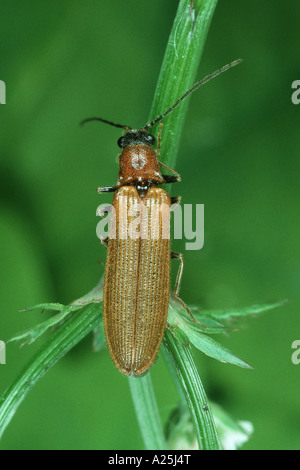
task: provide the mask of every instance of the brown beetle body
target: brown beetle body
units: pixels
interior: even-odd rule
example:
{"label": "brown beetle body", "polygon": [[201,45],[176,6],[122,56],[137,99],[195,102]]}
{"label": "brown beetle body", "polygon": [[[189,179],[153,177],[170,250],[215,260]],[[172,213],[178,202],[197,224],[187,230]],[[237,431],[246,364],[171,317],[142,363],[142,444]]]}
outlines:
{"label": "brown beetle body", "polygon": [[[110,227],[110,233],[107,243],[107,255],[103,299],[103,315],[104,327],[108,348],[112,359],[117,368],[126,375],[140,375],[146,372],[153,363],[156,357],[163,338],[166,325],[169,300],[170,278],[170,234],[169,226],[171,199],[167,193],[156,185],[166,182],[161,174],[156,152],[152,148],[155,138],[142,129],[128,131],[121,142],[123,150],[119,158],[120,171],[113,202],[115,216]],[[149,135],[151,141],[148,145]]]}
{"label": "brown beetle body", "polygon": [[[158,184],[180,181],[180,177],[175,171],[158,161],[157,152],[152,149],[156,139],[148,131],[152,126],[161,121],[195,90],[221,73],[238,64],[242,60],[236,60],[198,82],[191,88],[165,112],[138,130],[97,117],[85,119],[82,124],[91,121],[100,121],[126,130],[125,134],[118,140],[118,144],[123,150],[119,158],[119,177],[116,185],[98,188],[99,193],[116,191],[113,201],[115,216],[111,225],[108,240],[101,240],[108,248],[105,276],[103,304],[103,315],[105,334],[110,355],[117,368],[126,375],[140,375],[146,372],[154,362],[163,338],[167,320],[170,284],[170,257],[181,259],[174,291],[174,295],[189,312],[185,304],[179,298],[179,291],[183,268],[183,259],[181,253],[170,253],[169,219],[171,202],[178,202],[178,198],[171,198],[162,188],[157,188]],[[160,174],[160,166],[171,172],[173,176]]]}

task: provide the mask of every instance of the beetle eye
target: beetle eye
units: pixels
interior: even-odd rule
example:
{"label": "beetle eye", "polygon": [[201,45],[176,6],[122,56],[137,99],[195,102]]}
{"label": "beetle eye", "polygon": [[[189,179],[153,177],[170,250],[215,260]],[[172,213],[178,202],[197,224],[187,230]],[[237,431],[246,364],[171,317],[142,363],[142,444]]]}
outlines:
{"label": "beetle eye", "polygon": [[153,135],[149,134],[146,136],[146,138],[147,140],[150,145],[154,145],[155,143],[155,137]]}
{"label": "beetle eye", "polygon": [[123,136],[119,138],[117,143],[120,148],[123,148],[125,143],[125,137]]}

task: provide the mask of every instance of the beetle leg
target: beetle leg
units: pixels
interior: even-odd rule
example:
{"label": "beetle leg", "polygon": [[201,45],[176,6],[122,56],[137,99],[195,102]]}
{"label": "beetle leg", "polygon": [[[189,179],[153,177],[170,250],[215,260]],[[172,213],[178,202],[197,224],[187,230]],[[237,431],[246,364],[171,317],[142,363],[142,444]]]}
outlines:
{"label": "beetle leg", "polygon": [[114,192],[119,188],[116,186],[107,186],[105,187],[99,187],[98,186],[97,191],[99,194],[109,192]]}
{"label": "beetle leg", "polygon": [[179,297],[179,293],[181,285],[182,278],[184,265],[184,259],[182,253],[172,252],[171,253],[171,259],[179,259],[180,263],[178,271],[174,290],[173,294],[175,298],[184,308],[193,321],[193,322],[198,324],[197,320],[194,318],[189,309],[183,300]]}
{"label": "beetle leg", "polygon": [[161,137],[163,125],[163,123],[160,123],[160,129],[157,136],[157,149],[156,147],[157,159],[158,157],[160,152],[161,142]]}
{"label": "beetle leg", "polygon": [[102,236],[100,239],[101,244],[106,248],[108,247],[108,243],[109,237],[103,238]]}
{"label": "beetle leg", "polygon": [[181,178],[180,176],[175,170],[171,168],[159,161],[159,165],[164,169],[172,173],[172,176],[168,175],[162,175],[165,180],[165,183],[181,182]]}
{"label": "beetle leg", "polygon": [[179,259],[180,261],[180,263],[177,275],[174,291],[174,295],[177,299],[179,297],[179,293],[181,285],[182,278],[184,265],[184,261],[182,253],[172,252],[171,253],[171,259]]}
{"label": "beetle leg", "polygon": [[[181,178],[179,174],[173,169],[169,167],[163,163],[159,161],[158,160],[159,165],[166,170],[173,174],[173,177],[167,176],[168,175],[163,175],[164,180],[165,178],[165,183],[181,182]],[[156,148],[157,159],[159,156],[161,144],[161,138],[163,123],[160,123],[160,129],[157,138],[157,150]]]}
{"label": "beetle leg", "polygon": [[173,176],[169,175],[162,175],[162,176],[164,179],[164,183],[173,183],[180,182],[181,180],[177,178],[178,177],[171,175]]}
{"label": "beetle leg", "polygon": [[173,196],[175,197],[171,197],[171,202],[172,206],[173,204],[177,206],[178,205],[181,203],[181,196]]}

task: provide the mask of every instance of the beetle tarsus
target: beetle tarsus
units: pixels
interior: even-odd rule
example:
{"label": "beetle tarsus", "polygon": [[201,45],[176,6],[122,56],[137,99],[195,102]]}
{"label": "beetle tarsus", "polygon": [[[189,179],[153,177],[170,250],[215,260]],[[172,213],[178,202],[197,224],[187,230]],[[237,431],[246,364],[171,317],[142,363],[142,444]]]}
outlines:
{"label": "beetle tarsus", "polygon": [[105,187],[99,187],[98,186],[97,191],[99,194],[109,192],[114,192],[119,188],[116,186],[107,186]]}

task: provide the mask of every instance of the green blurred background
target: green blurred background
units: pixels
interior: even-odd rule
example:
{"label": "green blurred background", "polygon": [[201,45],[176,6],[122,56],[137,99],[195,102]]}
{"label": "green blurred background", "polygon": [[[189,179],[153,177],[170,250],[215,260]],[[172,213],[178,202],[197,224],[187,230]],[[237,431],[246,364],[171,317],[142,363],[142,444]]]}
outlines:
{"label": "green blurred background", "polygon": [[[177,170],[182,174],[182,183],[172,188],[174,194],[181,194],[184,203],[205,203],[205,247],[199,252],[185,251],[185,269],[181,295],[186,302],[197,303],[205,308],[239,307],[288,298],[292,301],[288,305],[245,323],[239,332],[217,339],[255,367],[250,371],[223,364],[195,353],[201,377],[209,397],[224,407],[234,418],[253,421],[255,433],[244,449],[300,449],[300,367],[291,362],[291,343],[300,337],[299,314],[299,171],[299,127],[300,107],[291,103],[292,81],[300,79],[299,42],[299,0],[265,2],[232,0],[219,2],[210,30],[198,77],[202,77],[234,59],[243,57],[244,63],[205,86],[192,97],[178,157]],[[7,85],[7,104],[0,106],[1,227],[0,340],[45,319],[40,312],[19,313],[18,309],[45,301],[67,303],[89,291],[97,282],[103,271],[98,259],[105,260],[105,251],[96,237],[96,208],[101,202],[111,202],[111,195],[97,196],[96,186],[114,184],[117,178],[118,130],[104,125],[78,126],[82,119],[95,115],[134,126],[144,125],[147,119],[167,40],[178,4],[177,0],[77,1],[1,1],[0,77]],[[0,449],[137,449],[143,446],[134,412],[127,381],[113,366],[107,352],[93,353],[91,335],[55,366],[25,399],[0,442]],[[21,350],[15,343],[7,346],[7,365],[0,365],[0,393],[8,386],[43,342],[43,338]],[[175,405],[177,397],[163,360],[159,358],[151,371],[164,423]],[[184,251],[184,241],[175,241],[173,250]]]}

